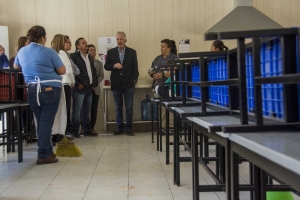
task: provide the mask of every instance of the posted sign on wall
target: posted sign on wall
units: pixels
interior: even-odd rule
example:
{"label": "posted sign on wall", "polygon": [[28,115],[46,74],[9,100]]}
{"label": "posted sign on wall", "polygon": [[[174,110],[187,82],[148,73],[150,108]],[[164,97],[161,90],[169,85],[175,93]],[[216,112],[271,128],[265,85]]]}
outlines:
{"label": "posted sign on wall", "polygon": [[[98,37],[98,42],[99,60],[103,63],[103,67],[106,59],[107,51],[117,46],[116,38],[115,36],[113,37]],[[101,85],[102,87],[105,81],[110,79],[110,72],[105,70],[104,71],[104,81],[101,82]]]}

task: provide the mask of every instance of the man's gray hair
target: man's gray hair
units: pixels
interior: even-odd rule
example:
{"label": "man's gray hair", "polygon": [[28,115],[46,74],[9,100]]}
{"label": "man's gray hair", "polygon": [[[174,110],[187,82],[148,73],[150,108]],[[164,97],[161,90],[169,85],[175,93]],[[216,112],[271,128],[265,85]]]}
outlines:
{"label": "man's gray hair", "polygon": [[121,31],[118,31],[116,35],[121,34],[123,34],[125,37],[126,39],[126,35],[125,32]]}

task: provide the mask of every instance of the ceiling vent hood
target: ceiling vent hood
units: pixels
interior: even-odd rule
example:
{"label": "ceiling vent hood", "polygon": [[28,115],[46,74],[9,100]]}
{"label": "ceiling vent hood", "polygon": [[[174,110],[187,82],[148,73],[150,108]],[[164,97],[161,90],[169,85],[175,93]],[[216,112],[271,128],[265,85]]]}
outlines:
{"label": "ceiling vent hood", "polygon": [[253,0],[234,0],[234,9],[217,23],[213,26],[207,31],[205,33],[205,40],[212,40],[217,39],[217,33],[219,32],[242,31],[253,30],[270,29],[283,28],[282,26],[271,19],[253,7]]}

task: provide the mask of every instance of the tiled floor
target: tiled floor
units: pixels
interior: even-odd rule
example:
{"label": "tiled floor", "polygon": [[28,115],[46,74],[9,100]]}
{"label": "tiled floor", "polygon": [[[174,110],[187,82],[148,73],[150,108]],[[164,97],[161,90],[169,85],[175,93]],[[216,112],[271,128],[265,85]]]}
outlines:
{"label": "tiled floor", "polygon": [[[60,157],[58,163],[39,166],[35,165],[37,148],[36,143],[32,144],[26,144],[24,147],[24,163],[17,163],[17,153],[6,153],[4,148],[0,147],[1,152],[0,159],[0,200],[33,200],[37,199],[44,200],[53,200],[57,199],[62,200],[80,199],[89,200],[146,200],[192,200],[192,174],[191,163],[181,163],[181,187],[173,186],[173,164],[165,165],[165,151],[161,152],[156,152],[156,143],[151,143],[149,131],[146,133],[138,133],[133,137],[123,135],[119,136],[114,136],[110,134],[101,134],[97,137],[84,137],[75,141],[84,154],[80,157]],[[200,193],[201,200],[215,200],[226,199],[224,192]],[[243,163],[240,167],[240,182],[248,182],[248,165]],[[204,169],[200,168],[200,183],[205,184],[212,184],[214,183]],[[247,193],[241,193],[241,199],[245,200],[249,198]],[[189,154],[182,149],[181,154],[188,156]],[[211,147],[211,153],[214,154],[214,149]]]}

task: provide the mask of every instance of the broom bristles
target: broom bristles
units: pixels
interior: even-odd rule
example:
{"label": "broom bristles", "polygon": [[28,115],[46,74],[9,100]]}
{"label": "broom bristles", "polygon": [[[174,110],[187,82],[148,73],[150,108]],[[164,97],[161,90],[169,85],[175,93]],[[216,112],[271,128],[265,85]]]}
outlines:
{"label": "broom bristles", "polygon": [[76,157],[82,155],[82,153],[80,149],[76,146],[74,142],[69,140],[65,135],[64,138],[59,142],[58,143],[55,154],[58,156],[69,157]]}

